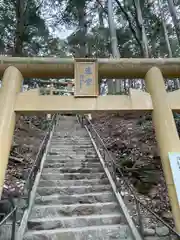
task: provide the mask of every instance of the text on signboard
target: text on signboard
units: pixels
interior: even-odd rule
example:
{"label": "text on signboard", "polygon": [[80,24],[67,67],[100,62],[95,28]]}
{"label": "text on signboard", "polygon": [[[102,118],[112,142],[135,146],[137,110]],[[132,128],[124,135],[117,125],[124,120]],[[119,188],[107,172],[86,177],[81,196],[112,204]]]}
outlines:
{"label": "text on signboard", "polygon": [[88,88],[91,84],[92,85],[93,82],[91,77],[88,75],[92,75],[92,70],[90,66],[89,66],[85,68],[84,73],[85,74],[81,74],[80,77],[80,87],[81,89],[84,83]]}

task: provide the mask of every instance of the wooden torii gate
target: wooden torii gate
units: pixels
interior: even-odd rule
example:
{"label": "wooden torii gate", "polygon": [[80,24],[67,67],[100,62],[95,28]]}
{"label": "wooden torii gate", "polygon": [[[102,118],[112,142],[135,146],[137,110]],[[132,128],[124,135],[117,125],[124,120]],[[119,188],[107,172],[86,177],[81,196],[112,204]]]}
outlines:
{"label": "wooden torii gate", "polygon": [[[2,87],[0,91],[0,199],[2,192],[6,168],[7,168],[9,154],[15,126],[16,114],[35,114],[40,112],[45,113],[85,113],[105,111],[110,112],[144,112],[148,111],[152,112],[156,135],[167,186],[176,229],[180,234],[180,204],[178,200],[169,161],[168,152],[180,152],[180,142],[173,116],[172,110],[180,111],[180,90],[168,93],[166,91],[163,77],[180,77],[180,58],[162,59],[70,59],[48,58],[22,58],[0,57],[0,74],[3,78]],[[75,91],[74,96],[40,95],[37,89],[32,90],[25,92],[20,92],[22,82],[24,77],[35,78],[59,78],[64,77],[71,78],[75,78]],[[137,90],[130,89],[128,97],[127,95],[116,96],[111,95],[105,96],[99,96],[98,91],[98,77],[105,78],[144,78],[148,93]]]}

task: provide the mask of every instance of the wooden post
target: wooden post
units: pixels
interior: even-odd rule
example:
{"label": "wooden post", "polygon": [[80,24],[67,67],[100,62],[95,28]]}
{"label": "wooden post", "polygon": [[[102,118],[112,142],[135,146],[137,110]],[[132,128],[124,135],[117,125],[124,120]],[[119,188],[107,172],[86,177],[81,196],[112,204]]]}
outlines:
{"label": "wooden post", "polygon": [[14,110],[15,102],[17,93],[19,93],[20,92],[23,79],[22,75],[18,69],[12,66],[10,66],[5,70],[2,83],[1,95],[0,110],[0,199],[1,199],[6,169],[7,167],[10,150],[13,137],[16,120],[16,116]]}
{"label": "wooden post", "polygon": [[165,87],[164,80],[161,72],[158,68],[154,67],[147,72],[145,79],[145,82],[148,90],[151,95],[153,106],[153,121],[155,129],[157,142],[158,142],[158,146],[160,151],[161,160],[166,182],[167,185],[169,198],[171,206],[176,229],[179,234],[180,232],[180,207],[178,201],[175,187],[174,183],[171,169],[168,154],[170,152],[180,152],[180,142],[176,127],[171,108],[170,108],[167,97],[167,93]]}

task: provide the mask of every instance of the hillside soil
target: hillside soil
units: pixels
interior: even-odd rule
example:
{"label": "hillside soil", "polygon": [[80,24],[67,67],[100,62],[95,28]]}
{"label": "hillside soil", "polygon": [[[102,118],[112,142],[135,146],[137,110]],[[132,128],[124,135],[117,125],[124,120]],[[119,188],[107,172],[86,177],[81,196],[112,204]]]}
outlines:
{"label": "hillside soil", "polygon": [[3,197],[10,195],[13,197],[17,197],[22,193],[24,185],[26,182],[29,175],[30,170],[34,163],[41,143],[46,133],[46,128],[47,130],[46,124],[47,124],[44,116],[34,117],[25,117],[22,116],[17,118],[15,131],[9,159],[8,165],[5,178],[4,186]]}
{"label": "hillside soil", "polygon": [[[117,168],[116,170],[116,174],[119,178],[119,187],[125,202],[129,209],[131,214],[135,221],[138,220],[136,204],[135,205],[134,193],[142,203],[147,206],[167,222],[173,226],[172,217],[165,181],[158,149],[151,117],[148,113],[143,116],[128,114],[121,116],[117,114],[94,114],[92,117],[95,128],[105,143],[107,148],[116,161],[117,166],[123,173],[130,186],[133,190],[134,195],[129,189],[124,183],[121,174],[120,175]],[[153,227],[158,224],[162,224],[154,218],[152,214],[141,205],[141,214],[143,215],[145,227]]]}

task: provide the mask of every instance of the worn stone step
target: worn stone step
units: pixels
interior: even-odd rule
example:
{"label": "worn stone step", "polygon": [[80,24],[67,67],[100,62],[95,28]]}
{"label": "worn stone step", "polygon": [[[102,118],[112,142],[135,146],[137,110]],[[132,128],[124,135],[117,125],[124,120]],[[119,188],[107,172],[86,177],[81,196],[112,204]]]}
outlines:
{"label": "worn stone step", "polygon": [[60,148],[66,147],[67,149],[67,147],[71,149],[74,148],[79,148],[83,149],[81,148],[86,148],[86,146],[88,150],[91,149],[95,150],[94,149],[93,146],[91,142],[83,142],[85,141],[81,142],[76,142],[76,143],[64,141],[65,142],[61,142],[55,143],[51,142],[49,147]]}
{"label": "worn stone step", "polygon": [[[68,152],[69,155],[75,154],[82,155],[88,155],[86,154],[91,155],[96,155],[94,151],[95,150],[87,150],[86,148],[82,149],[78,149],[78,148],[71,149],[67,147],[67,148],[65,147],[61,149],[60,148],[56,148],[52,147],[54,148],[49,148],[49,152],[53,152],[54,154],[54,152],[64,154]],[[93,152],[88,152],[91,151]]]}
{"label": "worn stone step", "polygon": [[37,218],[29,220],[27,226],[29,230],[50,230],[58,228],[74,228],[78,227],[95,226],[105,225],[118,224],[125,224],[125,220],[123,215],[119,213],[113,213],[115,214],[109,213],[111,214],[106,214],[100,215],[95,214],[87,216],[61,217],[55,217],[51,218],[49,217],[41,218]]}
{"label": "worn stone step", "polygon": [[76,152],[72,153],[68,153],[68,150],[64,152],[59,152],[55,151],[57,152],[48,153],[47,158],[50,156],[58,156],[58,154],[60,158],[64,158],[64,159],[68,158],[73,159],[80,159],[93,158],[97,158],[97,155],[93,154],[84,154],[74,153]]}
{"label": "worn stone step", "polygon": [[88,136],[87,133],[79,131],[69,132],[71,131],[66,131],[63,133],[59,132],[57,135],[53,135],[52,138],[53,141],[61,141],[65,140],[70,141],[68,140],[79,141],[77,140],[81,141],[86,140],[84,141],[90,142],[89,134]]}
{"label": "worn stone step", "polygon": [[47,239],[60,240],[60,239],[65,240],[76,240],[74,239],[83,240],[116,240],[114,239],[123,240],[133,240],[130,229],[127,225],[122,225],[116,224],[118,225],[113,225],[93,226],[75,228],[57,229],[52,230],[32,231],[28,231],[25,235],[24,240],[43,240]]}
{"label": "worn stone step", "polygon": [[67,147],[79,147],[83,148],[81,147],[86,147],[93,148],[92,142],[90,141],[75,141],[77,142],[69,141],[58,141],[54,142],[56,141],[51,141],[50,146],[51,148],[51,146],[58,147],[66,146]]}
{"label": "worn stone step", "polygon": [[60,168],[44,168],[42,172],[43,173],[53,173],[51,174],[58,173],[96,173],[101,172],[103,171],[103,167],[101,166],[102,167],[98,167],[88,168],[83,166],[83,164],[79,167],[63,168],[64,167]]}
{"label": "worn stone step", "polygon": [[67,149],[68,150],[59,151],[58,153],[58,151],[50,153],[49,156],[54,156],[58,155],[62,158],[66,158],[64,159],[69,158],[74,159],[74,158],[78,159],[76,158],[97,158],[97,155],[93,154],[87,154],[86,152],[72,151],[72,152]]}
{"label": "worn stone step", "polygon": [[88,150],[90,149],[94,150],[94,148],[91,142],[87,144],[81,143],[83,144],[78,145],[80,144],[73,144],[73,146],[71,142],[68,146],[66,145],[68,144],[64,145],[64,141],[63,143],[59,142],[61,143],[52,143],[51,141],[50,147],[53,146],[51,147],[63,149],[65,147],[68,147],[70,149],[77,149],[75,148],[82,149],[87,148]]}
{"label": "worn stone step", "polygon": [[67,141],[65,142],[74,141],[75,143],[80,142],[82,142],[83,144],[84,140],[86,144],[86,142],[91,143],[91,139],[90,141],[89,136],[83,134],[78,132],[74,132],[73,135],[69,135],[68,132],[66,133],[61,133],[61,136],[57,137],[52,137],[52,141],[54,142],[58,141],[56,142],[60,142]]}
{"label": "worn stone step", "polygon": [[81,142],[72,143],[74,142],[69,142],[69,145],[68,142],[64,141],[64,142],[53,143],[51,142],[49,146],[49,147],[60,148],[60,149],[62,148],[66,148],[68,147],[70,149],[76,148],[81,149],[87,148],[87,150],[91,150],[92,148],[94,151],[94,148],[91,142],[87,142],[86,144],[83,140],[82,144]]}
{"label": "worn stone step", "polygon": [[68,148],[64,148],[64,150],[59,150],[52,148],[50,148],[47,154],[50,155],[54,155],[58,154],[65,155],[79,155],[88,156],[92,156],[90,157],[94,156],[94,157],[98,155],[93,151],[87,151],[83,150],[85,151],[80,150],[78,151],[79,150],[73,151],[69,150]]}
{"label": "worn stone step", "polygon": [[56,152],[61,151],[68,150],[73,153],[75,152],[73,151],[78,151],[83,153],[96,154],[95,150],[92,148],[88,148],[84,147],[84,148],[74,147],[72,149],[72,144],[71,142],[71,147],[67,145],[63,145],[63,147],[61,148],[57,146],[57,147],[52,145],[50,146],[49,147],[49,152]]}
{"label": "worn stone step", "polygon": [[106,185],[87,186],[80,186],[62,187],[38,187],[37,189],[37,193],[40,195],[50,195],[55,193],[65,195],[81,194],[93,192],[101,192],[109,190],[111,190],[111,185],[106,184]]}
{"label": "worn stone step", "polygon": [[[83,132],[81,128],[81,130],[77,129],[73,129],[70,133],[70,130],[66,128],[64,132],[65,133],[69,132],[68,133],[70,134],[66,134],[65,137],[65,138],[69,138],[73,137],[75,139],[84,139],[89,140],[89,136],[86,130],[84,131],[83,129]],[[62,132],[56,129],[54,130],[56,130],[53,134],[53,138],[56,139],[62,139],[64,137],[64,133],[62,136]],[[78,135],[75,134],[78,133]]]}
{"label": "worn stone step", "polygon": [[73,186],[77,186],[92,185],[90,186],[98,185],[102,185],[109,184],[109,182],[108,178],[103,178],[105,179],[93,179],[77,180],[40,180],[39,185],[39,187],[51,187],[70,186],[68,187]]}
{"label": "worn stone step", "polygon": [[74,141],[74,143],[78,143],[79,142],[83,144],[84,143],[88,143],[92,144],[91,139],[90,141],[89,136],[85,137],[84,136],[82,137],[71,136],[67,137],[62,136],[54,139],[54,137],[52,137],[52,141],[51,142],[52,144],[58,142],[58,143],[62,143],[63,144],[65,142],[71,142],[71,145]]}
{"label": "worn stone step", "polygon": [[[75,138],[84,138],[88,139],[88,134],[86,130],[82,128],[80,129],[79,127],[69,128],[65,127],[67,126],[63,126],[64,130],[64,133],[68,132],[69,134],[65,136],[67,137],[71,137],[73,136]],[[60,129],[54,129],[57,130],[53,133],[53,137],[61,138],[62,136],[63,129],[62,128]],[[79,133],[79,135],[76,135],[76,133]]]}
{"label": "worn stone step", "polygon": [[89,152],[93,152],[91,153],[95,154],[94,149],[89,147],[82,147],[84,148],[74,147],[72,148],[68,146],[59,147],[57,146],[58,147],[52,146],[54,147],[49,147],[49,152],[60,152],[64,153],[64,151],[69,151],[67,152],[72,154],[73,153],[85,154]]}
{"label": "worn stone step", "polygon": [[71,137],[68,138],[66,137],[67,138],[63,137],[54,139],[52,136],[51,143],[52,144],[57,143],[59,143],[57,144],[62,143],[63,146],[64,142],[68,143],[68,142],[72,144],[73,143],[79,145],[79,142],[83,144],[81,145],[86,144],[91,144],[92,146],[92,143],[88,135],[87,139],[86,137],[81,138],[77,137],[79,138]]}
{"label": "worn stone step", "polygon": [[95,214],[100,215],[105,214],[116,213],[120,213],[120,209],[119,205],[115,202],[108,202],[104,203],[100,203],[82,204],[60,205],[40,205],[34,205],[31,212],[29,220],[36,218],[55,217],[63,217],[78,216],[91,215]]}
{"label": "worn stone step", "polygon": [[40,204],[44,205],[53,204],[66,204],[85,203],[89,203],[106,202],[110,202],[115,201],[116,198],[115,197],[112,191],[104,191],[102,192],[96,192],[80,194],[66,195],[62,195],[56,194],[41,196],[36,196],[35,200],[35,204]]}
{"label": "worn stone step", "polygon": [[49,147],[60,148],[68,148],[72,149],[73,148],[77,148],[82,149],[87,147],[87,150],[89,150],[93,149],[94,152],[94,146],[93,148],[92,142],[88,142],[82,141],[83,142],[78,141],[76,142],[70,141],[66,142],[68,141],[64,141],[62,142],[56,142],[58,143],[52,142],[50,143]]}
{"label": "worn stone step", "polygon": [[84,143],[78,144],[80,143],[75,144],[69,143],[70,144],[64,143],[53,143],[52,145],[51,143],[49,147],[51,148],[52,147],[56,149],[56,148],[59,149],[67,148],[70,149],[87,149],[89,152],[89,150],[93,150],[94,152],[94,149],[91,143],[85,144]]}
{"label": "worn stone step", "polygon": [[64,163],[59,161],[48,161],[46,160],[44,164],[44,168],[57,168],[66,167],[64,168],[73,167],[79,167],[81,166],[88,167],[92,168],[90,167],[101,167],[101,163],[99,162],[90,162],[78,161],[80,162],[74,161],[76,162],[72,161],[64,161]]}
{"label": "worn stone step", "polygon": [[41,178],[43,180],[72,180],[89,179],[99,178],[103,179],[101,178],[106,178],[106,174],[103,172],[99,173],[80,173],[82,174],[78,173],[65,173],[60,174],[59,172],[59,174],[53,173],[55,174],[49,173],[42,173]]}
{"label": "worn stone step", "polygon": [[67,157],[65,158],[64,156],[58,155],[50,155],[52,156],[47,156],[46,158],[46,162],[49,161],[55,161],[64,162],[64,163],[68,161],[71,162],[71,161],[76,162],[82,161],[85,162],[99,162],[99,161],[98,157],[74,157],[75,158],[71,157]]}

